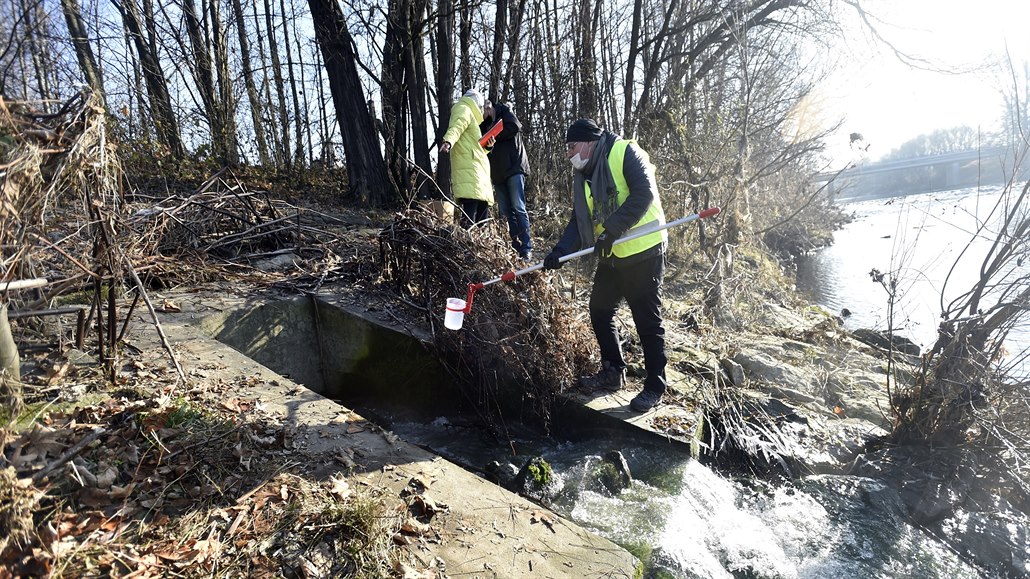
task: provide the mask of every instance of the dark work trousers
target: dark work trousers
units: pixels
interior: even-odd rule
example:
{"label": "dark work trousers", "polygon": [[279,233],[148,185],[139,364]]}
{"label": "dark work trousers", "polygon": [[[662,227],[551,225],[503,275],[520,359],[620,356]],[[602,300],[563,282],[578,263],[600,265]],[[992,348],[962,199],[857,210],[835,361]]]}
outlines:
{"label": "dark work trousers", "polygon": [[605,260],[601,260],[595,273],[589,304],[590,318],[599,347],[602,360],[619,369],[626,367],[620,345],[619,333],[614,320],[616,309],[622,299],[626,299],[642,346],[646,376],[643,388],[659,393],[664,393],[666,386],[665,370],[667,362],[664,336],[665,332],[661,315],[661,290],[665,266],[664,252],[631,264],[615,267]]}
{"label": "dark work trousers", "polygon": [[462,212],[460,223],[463,228],[468,229],[473,225],[490,217],[490,207],[487,201],[464,198],[458,199]]}

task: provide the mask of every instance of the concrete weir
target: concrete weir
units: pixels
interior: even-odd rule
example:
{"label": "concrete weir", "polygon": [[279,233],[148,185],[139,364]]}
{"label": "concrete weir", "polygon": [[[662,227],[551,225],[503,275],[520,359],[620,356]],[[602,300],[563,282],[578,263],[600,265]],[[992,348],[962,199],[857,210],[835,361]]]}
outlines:
{"label": "concrete weir", "polygon": [[[265,411],[294,427],[293,451],[318,478],[345,473],[355,486],[365,482],[400,497],[414,478],[429,485],[425,495],[449,508],[431,520],[440,540],[419,541],[408,550],[417,561],[442,568],[448,576],[491,577],[640,577],[641,563],[625,549],[555,514],[547,513],[557,524],[542,524],[539,514],[546,509],[489,482],[451,462],[397,438],[336,401],[372,392],[430,408],[455,396],[440,364],[420,345],[419,339],[397,330],[362,307],[318,297],[278,301],[246,300],[225,296],[186,294],[165,297],[177,305],[159,316],[161,324],[188,375],[241,382],[237,396],[260,402]],[[161,350],[155,335],[137,340],[136,345]]]}

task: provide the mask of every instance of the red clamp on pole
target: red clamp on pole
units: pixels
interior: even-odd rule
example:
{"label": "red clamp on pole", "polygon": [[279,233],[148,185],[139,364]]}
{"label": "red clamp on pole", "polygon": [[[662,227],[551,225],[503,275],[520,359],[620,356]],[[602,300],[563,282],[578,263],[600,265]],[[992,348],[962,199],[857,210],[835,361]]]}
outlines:
{"label": "red clamp on pole", "polygon": [[480,289],[484,287],[484,283],[469,283],[467,287],[467,297],[465,309],[462,311],[466,314],[470,313],[474,297],[475,292]]}

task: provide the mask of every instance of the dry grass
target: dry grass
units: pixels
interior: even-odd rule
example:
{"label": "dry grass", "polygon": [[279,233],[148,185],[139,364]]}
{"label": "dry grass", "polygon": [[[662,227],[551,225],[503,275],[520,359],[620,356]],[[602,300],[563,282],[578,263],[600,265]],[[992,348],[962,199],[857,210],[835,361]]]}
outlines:
{"label": "dry grass", "polygon": [[[121,576],[164,577],[235,576],[278,577],[286,575],[382,577],[391,574],[394,562],[403,561],[395,535],[403,535],[403,499],[371,486],[352,490],[344,479],[315,480],[304,474],[304,465],[291,458],[291,434],[287,428],[226,393],[236,386],[211,384],[174,399],[167,399],[171,376],[165,371],[140,367],[137,376],[125,380],[124,387],[155,394],[129,401],[123,396],[102,397],[96,404],[77,407],[74,411],[45,413],[18,433],[10,433],[1,459],[8,467],[0,472],[0,524],[5,532],[0,555],[4,570],[0,576]],[[99,431],[85,447],[76,445]]]}

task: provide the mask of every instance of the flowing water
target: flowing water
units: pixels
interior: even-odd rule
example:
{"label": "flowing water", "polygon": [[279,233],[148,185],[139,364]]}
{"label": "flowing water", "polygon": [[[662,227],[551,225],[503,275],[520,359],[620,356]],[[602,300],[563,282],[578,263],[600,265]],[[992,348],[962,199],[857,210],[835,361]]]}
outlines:
{"label": "flowing water", "polygon": [[[858,477],[819,475],[788,483],[771,483],[723,475],[689,457],[679,446],[657,440],[654,444],[596,439],[566,442],[525,435],[499,444],[479,429],[456,424],[441,416],[434,421],[394,423],[390,428],[405,440],[418,443],[471,470],[481,472],[493,460],[518,466],[539,455],[551,464],[555,474],[554,482],[537,499],[562,515],[650,560],[645,577],[668,577],[688,579],[732,578],[785,578],[836,579],[847,577],[975,578],[981,576],[936,539],[905,522],[904,507],[895,493],[879,482]],[[594,468],[609,449],[621,450],[635,479],[630,486],[614,495],[596,480]]]}
{"label": "flowing water", "polygon": [[[838,313],[846,309],[851,315],[844,320],[847,329],[866,328],[884,330],[888,328],[888,294],[885,288],[871,279],[870,272],[875,269],[883,273],[894,272],[899,282],[893,322],[896,332],[911,339],[925,349],[933,343],[942,306],[972,287],[978,276],[983,259],[994,240],[999,211],[992,212],[1003,192],[1000,186],[981,189],[967,189],[847,203],[843,207],[856,218],[834,234],[834,244],[798,260],[798,286],[812,301]],[[1023,324],[1008,336],[1006,348],[1014,357],[1030,348],[1030,324]],[[1030,273],[1030,259],[1016,267],[1024,274]],[[977,226],[985,221],[989,225],[977,234]]]}

